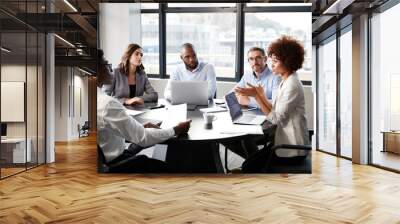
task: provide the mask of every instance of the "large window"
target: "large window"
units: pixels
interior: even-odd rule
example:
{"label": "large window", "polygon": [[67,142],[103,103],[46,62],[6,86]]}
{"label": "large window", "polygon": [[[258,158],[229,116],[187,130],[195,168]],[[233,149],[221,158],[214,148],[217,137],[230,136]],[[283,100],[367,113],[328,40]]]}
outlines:
{"label": "large window", "polygon": [[[180,45],[189,42],[195,46],[200,60],[214,65],[216,73],[218,79],[236,81],[249,68],[246,57],[247,50],[252,46],[258,46],[266,48],[270,42],[284,34],[293,36],[302,42],[306,50],[306,58],[302,69],[298,72],[302,81],[311,81],[311,13],[306,10],[311,4],[285,4],[280,6],[283,11],[287,8],[291,11],[296,7],[299,12],[279,12],[274,9],[266,7],[254,7],[240,3],[171,3],[158,5],[141,3],[141,41],[144,51],[143,61],[146,68],[146,72],[154,77],[164,77],[170,75],[178,63],[182,63],[180,56]],[[264,3],[259,6],[275,6],[277,5]],[[238,33],[238,29],[244,29],[244,37],[242,31]],[[243,65],[236,60],[244,61]],[[159,73],[165,70],[165,74]]]}
{"label": "large window", "polygon": [[336,75],[337,77],[336,68],[336,40],[334,35],[327,43],[321,44],[318,49],[318,119],[318,149],[332,153],[336,153],[336,135],[337,131],[336,124],[336,99],[337,95],[336,86]]}
{"label": "large window", "polygon": [[348,27],[348,31],[340,36],[340,137],[340,141],[341,145],[340,149],[341,155],[350,158],[352,157],[352,36],[351,27],[352,26]]}
{"label": "large window", "polygon": [[180,54],[180,46],[187,42],[191,43],[195,46],[199,60],[212,64],[218,77],[224,77],[235,78],[235,63],[236,41],[236,31],[235,27],[236,21],[235,13],[212,13],[190,14],[180,14],[174,13],[172,14],[167,14],[167,74],[170,75],[177,64],[181,63]]}
{"label": "large window", "polygon": [[[400,102],[399,98],[400,92],[400,70],[398,56],[400,49],[400,45],[398,41],[400,38],[400,33],[394,29],[400,20],[400,3],[382,13],[374,15],[371,20],[372,30],[372,38],[371,55],[372,61],[371,88],[371,119],[372,123],[371,127],[372,147],[372,163],[398,170],[400,170],[400,155],[392,152],[397,152],[400,147]],[[385,134],[386,140],[383,132],[390,132]]]}
{"label": "large window", "polygon": [[159,18],[159,14],[141,14],[142,34],[142,44],[144,56],[143,59],[143,63],[148,74],[159,74]]}
{"label": "large window", "polygon": [[245,13],[245,42],[244,47],[245,51],[244,64],[244,70],[251,70],[246,58],[247,52],[251,47],[256,46],[266,49],[270,43],[278,38],[282,35],[289,35],[294,37],[303,43],[306,51],[305,60],[302,69],[298,71],[300,79],[306,81],[311,81],[311,56],[312,52],[311,47],[311,14],[307,12],[289,13]]}

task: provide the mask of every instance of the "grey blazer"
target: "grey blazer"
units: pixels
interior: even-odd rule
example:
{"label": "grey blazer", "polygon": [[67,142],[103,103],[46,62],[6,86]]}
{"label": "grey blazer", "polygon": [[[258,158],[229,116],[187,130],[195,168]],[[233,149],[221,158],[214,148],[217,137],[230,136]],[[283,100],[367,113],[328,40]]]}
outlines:
{"label": "grey blazer", "polygon": [[[129,96],[129,91],[128,77],[122,72],[120,68],[115,68],[113,78],[112,84],[105,87],[104,90],[107,94],[112,96],[118,99],[122,104]],[[154,102],[158,100],[158,93],[154,89],[148,79],[147,74],[143,71],[136,74],[136,96],[143,99],[146,102]]]}

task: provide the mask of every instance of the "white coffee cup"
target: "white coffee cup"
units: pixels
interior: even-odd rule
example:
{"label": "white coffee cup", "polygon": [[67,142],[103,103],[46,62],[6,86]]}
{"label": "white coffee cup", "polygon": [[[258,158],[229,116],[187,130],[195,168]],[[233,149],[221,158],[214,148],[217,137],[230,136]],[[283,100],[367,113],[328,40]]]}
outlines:
{"label": "white coffee cup", "polygon": [[211,123],[217,119],[217,118],[214,114],[210,113],[203,113],[203,117],[205,124],[213,124]]}

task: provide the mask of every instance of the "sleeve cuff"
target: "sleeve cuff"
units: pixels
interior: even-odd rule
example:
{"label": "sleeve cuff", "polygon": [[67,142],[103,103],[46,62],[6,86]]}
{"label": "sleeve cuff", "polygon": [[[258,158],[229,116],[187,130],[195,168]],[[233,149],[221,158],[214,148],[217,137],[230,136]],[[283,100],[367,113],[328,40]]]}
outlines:
{"label": "sleeve cuff", "polygon": [[169,128],[171,129],[167,129],[169,137],[171,137],[175,136],[175,132],[173,128]]}

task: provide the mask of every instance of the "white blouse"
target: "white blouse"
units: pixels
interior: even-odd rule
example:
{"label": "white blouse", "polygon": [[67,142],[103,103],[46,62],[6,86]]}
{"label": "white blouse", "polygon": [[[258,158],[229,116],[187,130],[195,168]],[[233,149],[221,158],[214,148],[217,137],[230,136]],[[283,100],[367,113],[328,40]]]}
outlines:
{"label": "white blouse", "polygon": [[[275,100],[273,102],[272,108],[271,112],[267,115],[267,119],[272,123],[277,125],[275,136],[275,145],[283,144],[302,145],[309,145],[308,131],[305,110],[305,105],[304,90],[301,82],[298,78],[297,73],[292,73],[286,80],[282,80],[277,91]],[[277,155],[281,157],[288,157],[304,155],[308,152],[304,151],[297,151],[285,149],[277,150]]]}

